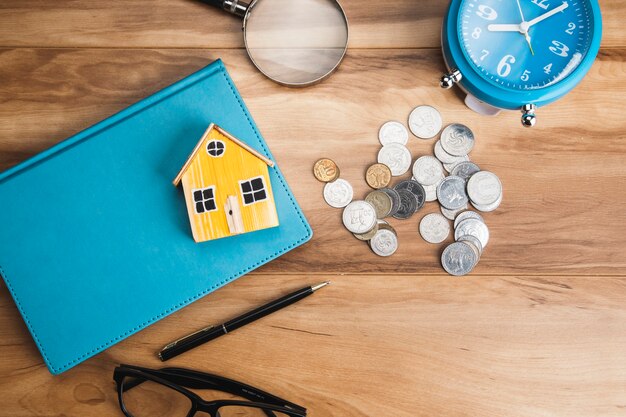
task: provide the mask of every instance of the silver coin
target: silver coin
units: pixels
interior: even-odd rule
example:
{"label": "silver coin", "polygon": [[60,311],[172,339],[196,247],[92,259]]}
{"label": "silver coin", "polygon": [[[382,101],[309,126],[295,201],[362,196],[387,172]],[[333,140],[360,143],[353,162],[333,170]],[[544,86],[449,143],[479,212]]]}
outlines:
{"label": "silver coin", "polygon": [[445,151],[441,145],[441,141],[438,141],[434,149],[435,155],[442,163],[444,168],[449,172],[451,172],[453,168],[460,163],[469,161],[469,157],[466,155],[460,156],[456,156],[450,155]]}
{"label": "silver coin", "polygon": [[333,182],[327,183],[324,188],[323,194],[324,198],[328,205],[337,208],[342,208],[348,205],[352,201],[353,195],[353,189],[349,182],[342,179],[338,179]]}
{"label": "silver coin", "polygon": [[[471,248],[475,255],[477,260],[474,266],[475,267],[478,263],[480,261],[481,255],[480,251],[474,242],[466,239],[465,239],[457,241],[460,243],[466,244],[467,245]],[[466,238],[468,237],[467,235]]]}
{"label": "silver coin", "polygon": [[454,163],[458,161],[458,157],[448,154],[443,148],[441,144],[441,140],[439,140],[435,143],[434,150],[434,154],[437,159],[444,164],[448,163],[446,164]]}
{"label": "silver coin", "polygon": [[412,157],[410,151],[404,145],[397,143],[392,143],[382,147],[378,154],[378,162],[387,165],[390,169],[393,176],[398,176],[402,175],[408,171],[411,165]]}
{"label": "silver coin", "polygon": [[390,230],[384,228],[379,230],[376,234],[370,241],[370,246],[372,250],[375,254],[379,256],[386,257],[390,256],[394,254],[398,248],[398,240],[397,235]]}
{"label": "silver coin", "polygon": [[375,209],[377,218],[380,219],[387,217],[391,212],[393,204],[392,198],[386,193],[383,191],[378,190],[371,192],[366,196],[365,201],[371,204]]}
{"label": "silver coin", "polygon": [[441,162],[432,156],[422,156],[416,160],[413,166],[413,176],[417,182],[424,186],[433,185],[439,183],[445,176],[445,174]]}
{"label": "silver coin", "polygon": [[404,145],[408,144],[409,135],[408,131],[402,123],[395,121],[389,121],[382,125],[379,131],[379,139],[380,143],[384,146],[393,143],[398,143]]}
{"label": "silver coin", "polygon": [[486,248],[488,242],[490,237],[489,230],[485,223],[479,220],[475,219],[466,219],[458,224],[457,228],[455,230],[455,240],[459,240],[459,237],[465,235],[471,235],[479,239],[481,243],[483,249]]}
{"label": "silver coin", "polygon": [[474,134],[467,126],[460,124],[451,124],[444,129],[441,135],[441,143],[443,150],[449,154],[455,156],[459,156],[468,155],[473,148],[475,141]]}
{"label": "silver coin", "polygon": [[450,225],[448,220],[440,214],[432,213],[423,217],[419,225],[419,230],[420,234],[424,240],[430,243],[437,244],[442,242],[447,239],[450,233]]}
{"label": "silver coin", "polygon": [[456,242],[447,246],[442,253],[441,262],[444,269],[450,274],[454,276],[463,276],[469,274],[477,264],[478,259],[475,253],[470,246],[460,242]]}
{"label": "silver coin", "polygon": [[414,194],[407,190],[402,189],[400,190],[396,190],[400,196],[401,204],[399,210],[392,216],[395,218],[400,220],[404,220],[410,218],[417,210],[418,202],[417,198]]}
{"label": "silver coin", "polygon": [[430,106],[417,106],[411,113],[409,117],[409,127],[412,133],[419,138],[424,139],[429,139],[435,137],[441,129],[443,124],[441,114],[434,108]]}
{"label": "silver coin", "polygon": [[437,200],[437,195],[436,191],[439,184],[435,184],[437,185],[429,185],[431,186],[424,185],[423,187],[425,191],[425,201],[428,202],[432,202]]}
{"label": "silver coin", "polygon": [[465,182],[462,178],[454,176],[450,176],[445,178],[437,188],[437,198],[441,205],[449,210],[457,210],[467,205],[468,201],[468,197],[465,191]]}
{"label": "silver coin", "polygon": [[459,223],[464,220],[471,218],[477,219],[478,220],[484,222],[484,221],[483,217],[479,214],[473,211],[464,211],[458,215],[454,221],[454,228],[456,229]]}
{"label": "silver coin", "polygon": [[456,162],[448,164],[443,164],[444,169],[449,173],[453,173],[451,172],[461,163],[470,161],[469,160],[469,156],[465,155],[464,156],[458,157]]}
{"label": "silver coin", "polygon": [[470,161],[462,161],[454,166],[451,172],[452,175],[458,176],[462,178],[467,182],[471,176],[476,173],[480,171],[479,166],[474,163]]}
{"label": "silver coin", "polygon": [[496,210],[500,205],[503,199],[504,198],[501,194],[497,201],[492,204],[488,205],[480,205],[472,202],[472,205],[478,210],[482,212],[491,212]]}
{"label": "silver coin", "polygon": [[376,226],[377,223],[376,212],[374,208],[370,203],[360,200],[349,203],[344,209],[342,218],[344,225],[350,232],[358,234],[366,233]]}
{"label": "silver coin", "polygon": [[470,198],[473,203],[483,206],[487,206],[493,204],[501,197],[503,192],[501,183],[498,177],[494,174],[488,171],[481,171],[471,176],[467,184],[467,191]]}
{"label": "silver coin", "polygon": [[392,216],[397,213],[400,207],[401,203],[400,196],[396,190],[389,188],[384,188],[379,190],[382,191],[389,195],[392,201],[392,208],[388,216]]}
{"label": "silver coin", "polygon": [[476,249],[479,259],[482,255],[482,251],[483,251],[482,245],[479,239],[474,236],[470,235],[464,235],[459,237],[458,241],[461,242],[471,243]]}
{"label": "silver coin", "polygon": [[397,192],[402,189],[405,189],[413,193],[417,198],[418,204],[415,211],[418,211],[424,206],[426,194],[423,186],[416,181],[412,180],[405,180],[397,184],[394,188]]}
{"label": "silver coin", "polygon": [[466,210],[467,210],[468,206],[466,204],[465,206],[457,210],[450,210],[442,206],[440,206],[440,210],[443,215],[450,220],[454,221],[457,215],[462,212]]}

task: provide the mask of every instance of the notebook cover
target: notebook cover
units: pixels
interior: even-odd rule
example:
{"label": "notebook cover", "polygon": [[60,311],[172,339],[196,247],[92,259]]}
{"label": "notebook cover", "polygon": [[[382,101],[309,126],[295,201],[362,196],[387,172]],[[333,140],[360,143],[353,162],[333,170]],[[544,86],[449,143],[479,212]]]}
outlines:
{"label": "notebook cover", "polygon": [[277,166],[269,170],[280,223],[278,227],[208,242],[196,244],[192,237],[182,190],[173,186],[172,181],[209,124],[213,122],[272,160],[271,154],[222,63],[218,60],[201,70],[11,169],[0,174],[0,271],[50,371],[54,374],[60,373],[218,288],[309,240],[313,233]]}

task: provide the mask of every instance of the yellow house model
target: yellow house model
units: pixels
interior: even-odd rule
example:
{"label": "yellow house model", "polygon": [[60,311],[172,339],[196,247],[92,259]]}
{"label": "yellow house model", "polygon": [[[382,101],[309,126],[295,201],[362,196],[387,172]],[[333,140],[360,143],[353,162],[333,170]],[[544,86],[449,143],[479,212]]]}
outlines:
{"label": "yellow house model", "polygon": [[188,214],[195,242],[202,242],[273,227],[279,225],[268,169],[275,167],[273,162],[214,124],[211,124],[172,183],[176,186],[182,182]]}

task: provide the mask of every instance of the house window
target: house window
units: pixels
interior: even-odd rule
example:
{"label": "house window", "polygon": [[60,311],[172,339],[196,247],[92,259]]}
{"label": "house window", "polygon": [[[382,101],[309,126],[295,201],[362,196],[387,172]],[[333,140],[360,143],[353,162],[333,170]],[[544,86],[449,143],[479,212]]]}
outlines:
{"label": "house window", "polygon": [[225,149],[225,145],[222,141],[216,140],[211,140],[207,145],[207,151],[209,155],[215,157],[219,157],[223,155]]}
{"label": "house window", "polygon": [[204,189],[198,189],[193,191],[193,196],[196,214],[200,214],[217,210],[215,199],[215,188],[216,187],[212,186]]}
{"label": "house window", "polygon": [[267,199],[267,193],[263,177],[262,176],[243,181],[240,181],[240,186],[241,188],[244,205],[249,205],[257,202],[262,201]]}

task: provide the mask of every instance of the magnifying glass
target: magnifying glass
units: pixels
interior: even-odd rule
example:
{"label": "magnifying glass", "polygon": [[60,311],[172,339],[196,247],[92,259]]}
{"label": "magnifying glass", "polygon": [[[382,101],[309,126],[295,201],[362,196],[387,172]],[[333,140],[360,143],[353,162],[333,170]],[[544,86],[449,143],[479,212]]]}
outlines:
{"label": "magnifying glass", "polygon": [[266,76],[277,83],[292,87],[302,87],[314,84],[326,78],[338,67],[346,53],[349,34],[347,17],[337,0],[254,0],[250,3],[239,0],[200,0],[205,3],[222,9],[243,18],[244,39],[247,52],[254,65]]}

